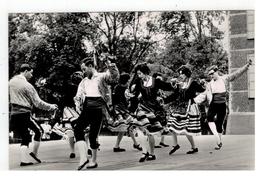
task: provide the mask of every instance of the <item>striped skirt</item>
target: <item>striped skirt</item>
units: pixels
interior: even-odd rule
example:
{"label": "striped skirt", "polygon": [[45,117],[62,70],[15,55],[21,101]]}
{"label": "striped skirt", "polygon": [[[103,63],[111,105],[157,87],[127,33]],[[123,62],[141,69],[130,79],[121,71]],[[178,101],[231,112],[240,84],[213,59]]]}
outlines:
{"label": "striped skirt", "polygon": [[144,119],[138,120],[134,118],[132,118],[132,119],[128,121],[124,120],[115,120],[115,121],[111,119],[108,120],[107,125],[106,125],[108,129],[112,132],[127,132],[135,130],[137,128],[145,128],[150,125],[150,123],[148,119]]}
{"label": "striped skirt", "polygon": [[114,110],[113,117],[109,114],[106,115],[110,118],[108,118],[106,125],[109,130],[113,132],[128,132],[129,130],[133,130],[136,128],[145,128],[150,125],[150,121],[146,118],[138,118],[127,110],[116,106]]}
{"label": "striped skirt", "polygon": [[[156,133],[161,131],[162,129],[163,131],[163,125],[162,125],[165,119],[166,119],[163,112],[161,111],[154,111],[148,108],[144,105],[143,104],[139,104],[137,109],[136,112],[136,118],[138,122],[142,123],[142,125],[138,127],[143,131],[147,131],[147,133]],[[146,123],[143,122],[145,121]]]}
{"label": "striped skirt", "polygon": [[169,131],[169,132],[173,132],[178,134],[193,135],[200,135],[201,133],[200,115],[187,115],[187,117],[186,118],[173,116],[170,115],[168,119],[167,125],[166,125]]}

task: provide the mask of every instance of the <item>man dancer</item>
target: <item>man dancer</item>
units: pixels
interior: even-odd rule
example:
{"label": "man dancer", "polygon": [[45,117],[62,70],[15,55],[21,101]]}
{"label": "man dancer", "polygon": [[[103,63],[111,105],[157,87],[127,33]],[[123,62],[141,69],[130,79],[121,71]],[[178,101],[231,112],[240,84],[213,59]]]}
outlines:
{"label": "man dancer", "polygon": [[[223,144],[221,139],[223,130],[223,125],[224,119],[226,115],[226,92],[227,90],[226,85],[227,83],[232,81],[239,77],[245,72],[247,71],[252,62],[253,61],[249,60],[248,63],[236,71],[228,75],[224,75],[220,76],[218,71],[218,67],[214,65],[209,68],[208,70],[208,74],[211,78],[211,81],[208,83],[207,88],[207,100],[209,103],[208,115],[207,116],[208,124],[212,132],[216,139],[217,145],[214,150],[220,150]],[[215,121],[215,117],[216,115],[216,119]]]}
{"label": "man dancer", "polygon": [[41,161],[37,156],[41,138],[42,134],[42,131],[39,125],[31,118],[32,108],[35,107],[43,110],[52,111],[57,110],[58,106],[55,104],[50,104],[45,102],[41,100],[37,92],[33,86],[28,82],[32,77],[33,69],[27,64],[22,64],[20,68],[20,74],[13,77],[9,82],[9,97],[10,95],[11,112],[10,127],[16,134],[16,132],[20,135],[22,140],[20,149],[21,159],[20,166],[32,165],[33,163],[29,161],[28,154],[28,149],[31,138],[28,128],[35,132],[33,144],[33,150],[29,155],[34,158],[39,164]]}
{"label": "man dancer", "polygon": [[106,104],[109,100],[109,95],[108,84],[117,82],[119,78],[119,72],[115,64],[107,61],[108,72],[98,73],[94,67],[94,62],[91,58],[87,58],[82,61],[81,67],[86,77],[80,82],[77,93],[74,99],[76,106],[76,110],[81,113],[77,121],[74,132],[75,132],[76,144],[79,151],[80,159],[78,170],[80,170],[89,162],[87,158],[87,148],[86,144],[84,140],[84,130],[86,126],[90,125],[89,138],[90,146],[92,150],[92,158],[87,168],[96,168],[98,165],[96,161],[97,157],[97,150],[99,146],[97,139],[102,124],[102,120],[105,113],[104,112],[106,109]]}

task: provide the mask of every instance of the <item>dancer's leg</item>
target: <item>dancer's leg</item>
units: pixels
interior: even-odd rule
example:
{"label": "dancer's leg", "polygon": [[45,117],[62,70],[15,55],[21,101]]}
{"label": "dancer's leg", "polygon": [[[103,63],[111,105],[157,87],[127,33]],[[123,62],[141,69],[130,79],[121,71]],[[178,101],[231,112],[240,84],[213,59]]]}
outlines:
{"label": "dancer's leg", "polygon": [[149,149],[149,153],[153,155],[154,155],[154,150],[155,142],[154,135],[148,135]]}
{"label": "dancer's leg", "polygon": [[115,148],[119,148],[120,143],[124,135],[124,132],[119,132],[116,140]]}
{"label": "dancer's leg", "polygon": [[192,150],[193,149],[196,148],[193,136],[187,135],[186,136],[191,145]]}
{"label": "dancer's leg", "polygon": [[87,153],[86,149],[87,147],[85,141],[81,140],[79,141],[77,141],[76,144],[75,144],[78,149],[79,153],[80,160],[79,162],[79,166],[85,165],[83,164],[88,160],[87,157]]}
{"label": "dancer's leg", "polygon": [[208,122],[208,124],[210,128],[210,129],[214,136],[218,144],[221,142],[219,134],[218,134],[215,122]]}

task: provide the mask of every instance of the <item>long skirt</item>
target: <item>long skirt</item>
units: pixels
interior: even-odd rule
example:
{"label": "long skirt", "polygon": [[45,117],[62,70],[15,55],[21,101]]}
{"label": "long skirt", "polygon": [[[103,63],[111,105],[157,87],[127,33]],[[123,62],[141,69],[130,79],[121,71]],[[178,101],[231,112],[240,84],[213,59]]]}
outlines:
{"label": "long skirt", "polygon": [[169,132],[173,132],[178,134],[193,135],[200,135],[201,133],[200,115],[190,115],[188,114],[185,118],[178,116],[175,114],[174,116],[172,115],[169,116],[168,120],[167,125],[166,125],[169,131]]}
{"label": "long skirt", "polygon": [[137,116],[136,115],[131,113],[125,108],[123,108],[119,106],[115,106],[114,111],[114,113],[110,113],[106,112],[108,114],[105,114],[109,117],[107,120],[107,125],[106,125],[109,130],[113,132],[129,132],[129,130],[133,130],[136,128],[141,128],[149,126],[150,124],[149,120],[146,118],[137,118]]}
{"label": "long skirt", "polygon": [[159,132],[163,130],[163,125],[162,125],[164,117],[162,116],[165,114],[160,111],[153,111],[145,106],[146,105],[139,104],[139,105],[136,111],[136,117],[137,121],[141,122],[145,121],[148,122],[144,125],[138,127],[143,131],[147,131],[149,133],[155,133]]}

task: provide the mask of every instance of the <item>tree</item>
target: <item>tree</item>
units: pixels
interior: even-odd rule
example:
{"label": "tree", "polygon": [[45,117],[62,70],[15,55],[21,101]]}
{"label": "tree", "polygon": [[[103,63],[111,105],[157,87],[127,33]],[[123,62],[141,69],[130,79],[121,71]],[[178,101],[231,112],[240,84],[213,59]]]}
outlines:
{"label": "tree", "polygon": [[223,33],[216,27],[216,23],[221,23],[224,19],[225,12],[219,11],[197,11],[195,12],[165,12],[161,14],[162,27],[164,31],[168,32],[167,40],[165,43],[164,49],[159,53],[153,55],[151,59],[165,66],[167,66],[175,72],[181,65],[188,64],[193,67],[194,76],[197,77],[203,74],[209,65],[214,64],[221,66],[223,72],[226,72],[228,68],[228,61],[227,52],[223,48],[219,41],[223,38]]}
{"label": "tree", "polygon": [[121,71],[130,72],[137,63],[144,60],[148,54],[153,48],[153,46],[157,41],[152,36],[159,34],[159,26],[153,18],[146,18],[153,13],[135,12],[122,12],[118,13],[114,12],[105,12],[107,13],[90,14],[93,25],[96,26],[98,32],[96,40],[92,41],[92,44],[96,51],[98,56],[101,52],[106,52],[117,57],[117,63]]}
{"label": "tree", "polygon": [[9,55],[10,77],[16,74],[20,64],[26,62],[30,63],[34,68],[34,76],[35,80],[42,77],[47,78],[46,93],[48,94],[47,99],[52,102],[61,103],[61,100],[64,95],[63,85],[68,81],[71,74],[80,69],[80,61],[87,56],[86,49],[83,40],[90,38],[95,32],[95,28],[92,28],[87,21],[88,17],[88,14],[70,13],[50,13],[46,14],[12,14],[8,17],[10,22]]}

